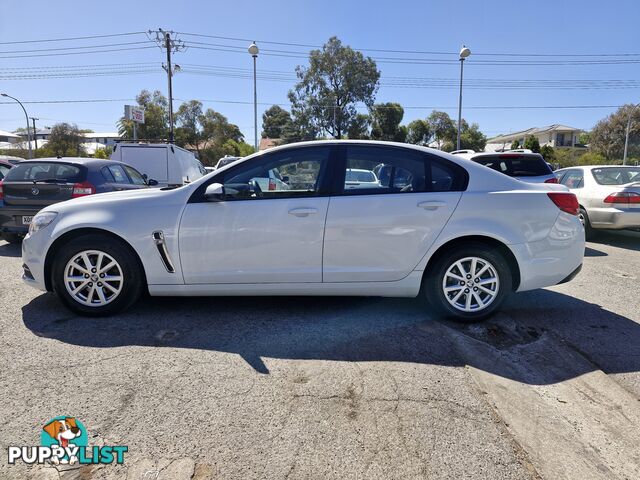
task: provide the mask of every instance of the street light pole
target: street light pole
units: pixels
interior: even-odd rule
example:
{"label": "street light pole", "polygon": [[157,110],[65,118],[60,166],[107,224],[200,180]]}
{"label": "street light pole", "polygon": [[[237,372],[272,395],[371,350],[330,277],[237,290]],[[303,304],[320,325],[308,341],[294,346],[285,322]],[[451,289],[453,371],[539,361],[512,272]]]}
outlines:
{"label": "street light pole", "polygon": [[255,41],[249,46],[248,51],[253,58],[253,69],[254,103],[254,147],[257,152],[258,150],[258,142],[257,119],[257,91],[256,68],[257,58],[259,51]]}
{"label": "street light pole", "polygon": [[628,118],[627,126],[626,127],[625,140],[623,158],[623,165],[626,165],[628,149],[628,144],[629,140],[630,130],[632,119],[632,115],[634,111],[634,109],[640,107],[640,103],[632,106],[629,113]]}
{"label": "street light pole", "polygon": [[462,113],[461,115],[462,107],[462,100],[463,78],[463,67],[464,61],[471,53],[470,49],[463,45],[462,49],[461,49],[459,54],[460,66],[460,77],[459,100],[458,116],[457,131],[457,150],[461,150],[461,127]]}
{"label": "street light pole", "polygon": [[32,145],[31,147],[30,138],[30,133],[29,118],[25,108],[23,104],[16,98],[9,95],[5,93],[1,93],[0,95],[4,97],[10,98],[17,102],[21,107],[22,108],[26,118],[27,136],[28,151],[29,151],[28,157],[29,159],[33,158]]}

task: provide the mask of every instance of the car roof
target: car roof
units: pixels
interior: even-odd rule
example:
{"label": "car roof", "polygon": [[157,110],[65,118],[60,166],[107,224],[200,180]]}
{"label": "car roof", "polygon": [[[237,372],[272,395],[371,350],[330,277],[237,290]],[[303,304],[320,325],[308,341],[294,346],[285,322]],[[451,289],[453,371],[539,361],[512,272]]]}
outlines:
{"label": "car roof", "polygon": [[88,157],[44,157],[42,158],[25,160],[20,162],[18,165],[33,163],[52,162],[57,162],[69,164],[82,165],[89,167],[99,168],[103,166],[117,164],[130,166],[122,162],[106,159],[99,159]]}

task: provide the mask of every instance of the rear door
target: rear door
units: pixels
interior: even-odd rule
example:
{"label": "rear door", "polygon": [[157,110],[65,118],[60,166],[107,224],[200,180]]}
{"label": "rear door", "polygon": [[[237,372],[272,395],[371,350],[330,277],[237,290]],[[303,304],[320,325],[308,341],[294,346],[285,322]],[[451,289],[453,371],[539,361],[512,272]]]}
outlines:
{"label": "rear door", "polygon": [[[323,282],[395,281],[406,277],[416,266],[432,244],[454,211],[468,180],[464,169],[448,161],[412,149],[397,147],[348,145],[340,147],[341,157],[335,180],[336,195],[331,196],[326,222],[323,261]],[[348,169],[377,172],[379,184],[370,188],[352,188],[345,176]]]}
{"label": "rear door", "polygon": [[21,162],[9,171],[3,182],[4,192],[4,204],[13,206],[40,207],[67,200],[72,198],[74,184],[83,182],[87,174],[84,166],[60,162],[44,162]]}

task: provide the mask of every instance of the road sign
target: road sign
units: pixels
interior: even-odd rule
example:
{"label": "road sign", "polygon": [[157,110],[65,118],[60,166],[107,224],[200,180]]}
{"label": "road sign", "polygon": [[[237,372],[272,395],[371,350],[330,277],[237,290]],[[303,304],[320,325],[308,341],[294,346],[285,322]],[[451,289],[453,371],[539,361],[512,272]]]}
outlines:
{"label": "road sign", "polygon": [[131,120],[137,123],[145,123],[144,113],[144,109],[136,106],[125,105],[125,117],[127,120]]}

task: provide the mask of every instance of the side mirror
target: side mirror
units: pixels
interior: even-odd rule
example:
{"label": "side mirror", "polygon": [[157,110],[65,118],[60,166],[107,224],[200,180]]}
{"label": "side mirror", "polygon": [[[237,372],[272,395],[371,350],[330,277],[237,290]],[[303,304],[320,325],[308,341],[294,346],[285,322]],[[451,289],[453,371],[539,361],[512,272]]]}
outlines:
{"label": "side mirror", "polygon": [[205,191],[204,196],[206,200],[213,201],[221,201],[224,199],[225,191],[224,186],[219,183],[213,183],[208,185]]}
{"label": "side mirror", "polygon": [[285,176],[282,177],[283,182],[288,183],[290,181],[290,177],[285,175]]}
{"label": "side mirror", "polygon": [[143,173],[142,176],[145,181],[148,179],[148,175],[145,173]]}
{"label": "side mirror", "polygon": [[158,181],[154,179],[151,179],[147,180],[147,185],[150,186],[156,186],[158,185]]}

